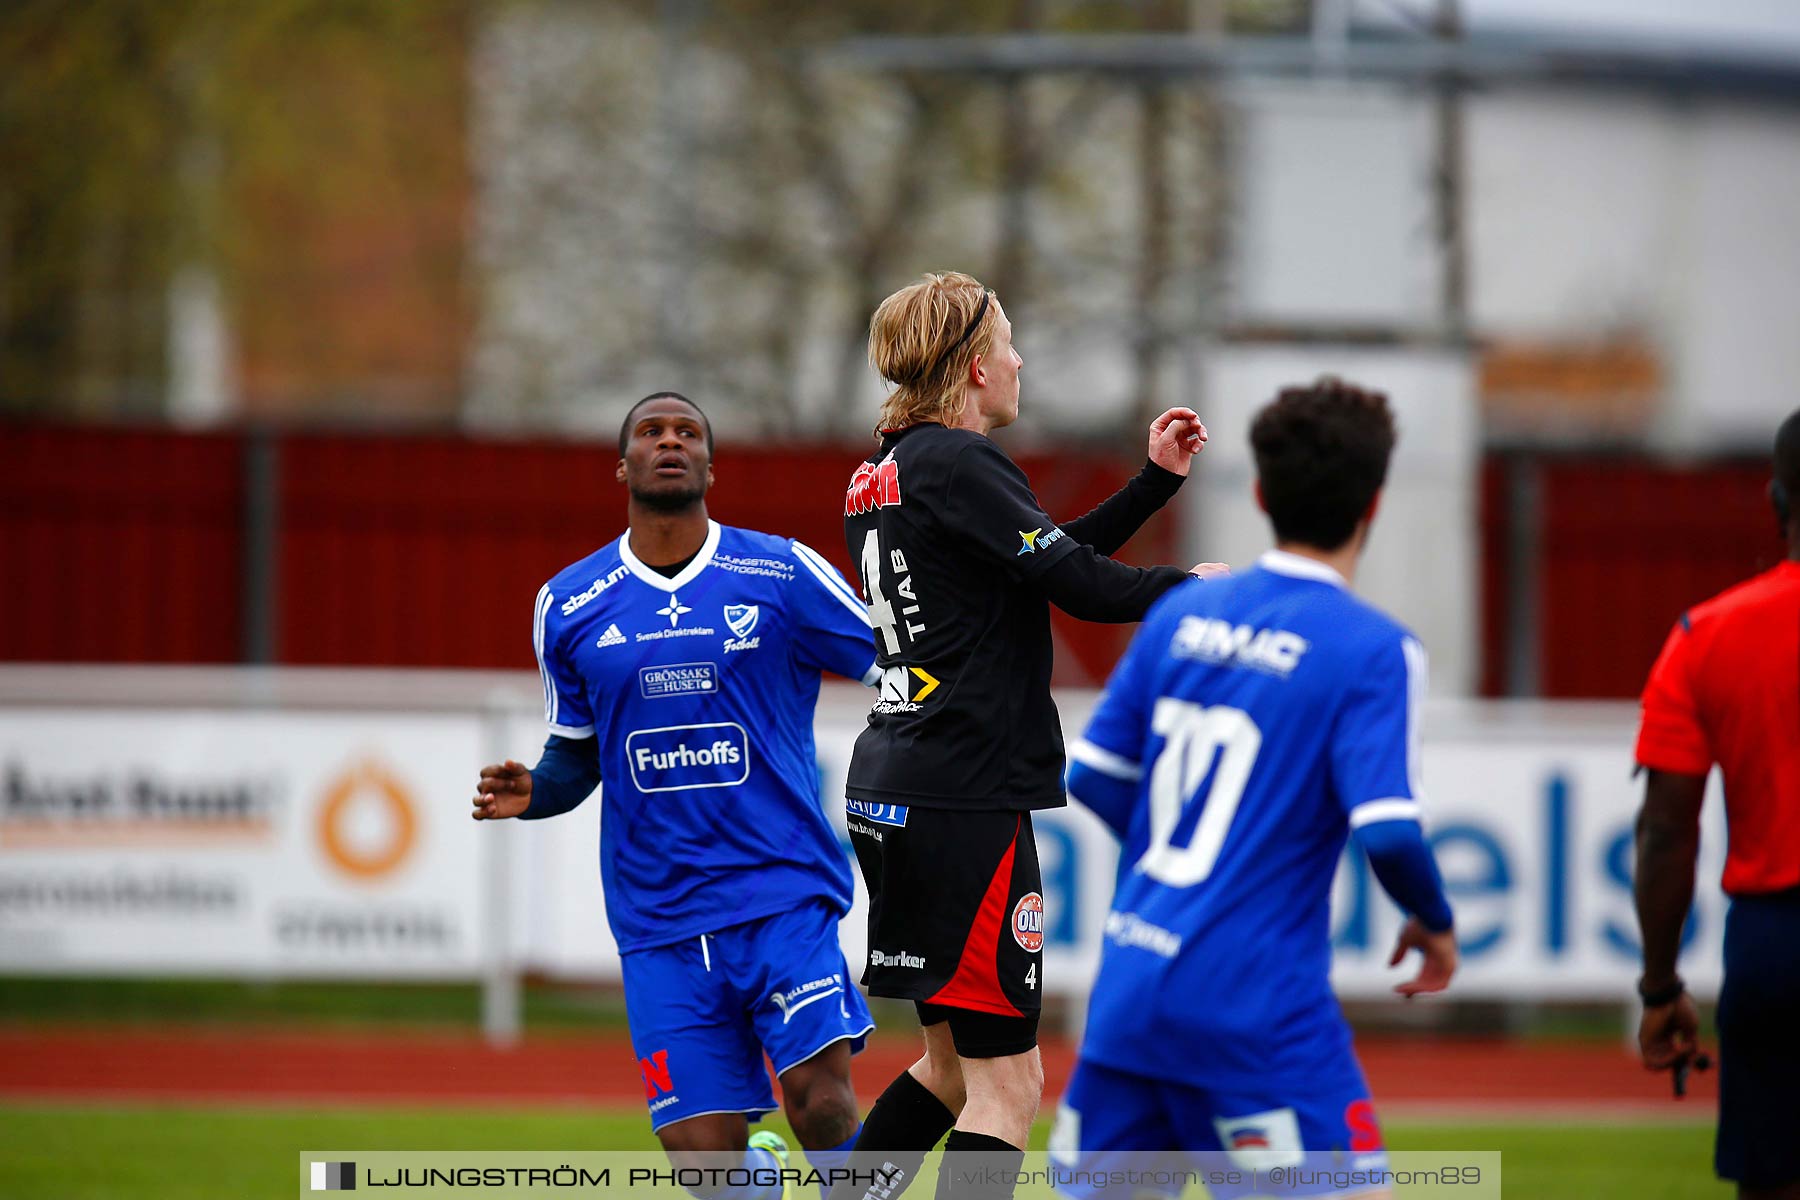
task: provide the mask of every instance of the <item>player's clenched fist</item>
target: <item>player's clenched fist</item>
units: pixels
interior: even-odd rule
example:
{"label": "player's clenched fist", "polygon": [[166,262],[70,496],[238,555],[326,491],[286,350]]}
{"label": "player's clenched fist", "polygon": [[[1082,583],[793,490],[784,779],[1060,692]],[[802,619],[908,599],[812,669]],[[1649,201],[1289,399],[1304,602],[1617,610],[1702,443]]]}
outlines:
{"label": "player's clenched fist", "polygon": [[1174,407],[1165,411],[1152,422],[1149,431],[1148,457],[1159,466],[1179,476],[1187,477],[1193,456],[1200,452],[1209,437],[1195,410],[1183,407]]}
{"label": "player's clenched fist", "polygon": [[490,820],[517,817],[526,811],[529,806],[532,789],[532,778],[530,770],[522,764],[512,760],[499,764],[491,764],[481,768],[476,797],[472,801],[474,808],[471,816],[476,820]]}

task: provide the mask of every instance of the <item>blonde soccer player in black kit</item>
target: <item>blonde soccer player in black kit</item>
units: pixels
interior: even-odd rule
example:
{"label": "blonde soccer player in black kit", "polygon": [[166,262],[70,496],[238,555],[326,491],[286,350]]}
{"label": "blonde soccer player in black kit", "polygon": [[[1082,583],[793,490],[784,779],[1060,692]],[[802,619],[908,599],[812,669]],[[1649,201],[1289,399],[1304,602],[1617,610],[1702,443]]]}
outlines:
{"label": "blonde soccer player in black kit", "polygon": [[[1042,986],[1043,899],[1030,813],[1064,805],[1061,727],[1051,695],[1050,604],[1088,621],[1131,622],[1191,573],[1172,567],[1136,568],[1109,558],[1176,492],[1207,435],[1193,410],[1173,407],[1151,423],[1147,464],[1124,488],[1084,516],[1060,524],[1041,509],[1023,472],[988,435],[1018,418],[1020,359],[1000,299],[967,274],[930,274],[885,299],[871,319],[870,361],[893,387],[880,412],[879,447],[856,471],[845,494],[846,535],[876,632],[880,691],[847,773],[847,825],[870,895],[869,959],[862,980],[873,995],[913,1000],[924,1032],[926,1054],[891,1083],[867,1116],[854,1162],[883,1170],[882,1198],[897,1196],[944,1133],[948,1152],[981,1152],[983,1163],[1017,1169],[1043,1090],[1036,1038]],[[938,1194],[1009,1195],[1012,1187],[943,1171]],[[1219,564],[1203,564],[1195,574],[1223,572]]]}

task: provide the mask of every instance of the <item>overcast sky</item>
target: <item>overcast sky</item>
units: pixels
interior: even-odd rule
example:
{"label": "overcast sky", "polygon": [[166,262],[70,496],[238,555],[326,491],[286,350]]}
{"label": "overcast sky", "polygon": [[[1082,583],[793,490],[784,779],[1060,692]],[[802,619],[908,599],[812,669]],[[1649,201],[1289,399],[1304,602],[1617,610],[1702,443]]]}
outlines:
{"label": "overcast sky", "polygon": [[[1578,34],[1620,35],[1707,44],[1711,47],[1800,55],[1800,0],[1460,0],[1465,20],[1471,29],[1538,28]],[[1425,17],[1435,10],[1436,0],[1354,0],[1357,14],[1376,20],[1397,7]]]}

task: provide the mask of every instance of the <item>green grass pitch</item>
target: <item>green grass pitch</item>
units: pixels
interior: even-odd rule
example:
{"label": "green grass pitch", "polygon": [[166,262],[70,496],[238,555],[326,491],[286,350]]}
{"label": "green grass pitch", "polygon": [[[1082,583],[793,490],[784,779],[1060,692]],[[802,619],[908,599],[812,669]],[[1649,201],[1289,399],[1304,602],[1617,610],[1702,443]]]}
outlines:
{"label": "green grass pitch", "polygon": [[[491,1111],[467,1107],[434,1109],[173,1107],[11,1104],[0,1107],[0,1196],[12,1200],[210,1200],[220,1198],[293,1196],[297,1153],[307,1149],[467,1150],[627,1150],[656,1148],[640,1109],[523,1109],[498,1103]],[[1501,1150],[1506,1196],[1550,1200],[1723,1200],[1733,1193],[1711,1177],[1711,1130],[1709,1125],[1652,1126],[1398,1125],[1387,1133],[1393,1150]],[[923,1182],[907,1193],[930,1197]],[[1040,1146],[1047,1123],[1036,1132]]]}

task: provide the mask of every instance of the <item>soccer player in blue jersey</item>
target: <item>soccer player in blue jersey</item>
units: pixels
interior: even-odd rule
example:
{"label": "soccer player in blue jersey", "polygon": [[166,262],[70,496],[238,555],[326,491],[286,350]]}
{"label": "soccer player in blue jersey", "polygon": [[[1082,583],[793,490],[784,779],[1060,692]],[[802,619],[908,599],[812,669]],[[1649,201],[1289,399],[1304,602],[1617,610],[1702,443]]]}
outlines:
{"label": "soccer player in blue jersey", "polygon": [[[775,1066],[787,1117],[819,1174],[843,1165],[859,1128],[849,1062],[874,1025],[840,951],[836,927],[853,899],[849,865],[820,805],[812,719],[823,670],[875,683],[873,634],[864,604],[826,559],[798,541],[719,525],[708,518],[704,497],[713,479],[711,426],[695,404],[675,393],[659,393],[634,405],[621,428],[617,477],[629,491],[626,534],[553,576],[537,595],[533,635],[545,689],[549,741],[535,768],[510,761],[481,769],[475,819],[545,818],[569,811],[606,780],[599,864],[607,915],[620,951],[629,1025],[655,1134],[670,1153],[746,1150],[760,1180],[787,1152],[772,1132],[748,1133],[748,1123],[775,1108],[763,1055]],[[731,1193],[738,1200],[781,1194],[778,1184]]]}
{"label": "soccer player in blue jersey", "polygon": [[[1305,1152],[1331,1153],[1328,1162],[1367,1174],[1387,1166],[1382,1137],[1345,1020],[1330,989],[1329,900],[1334,871],[1352,832],[1386,891],[1408,914],[1391,961],[1420,949],[1422,968],[1395,990],[1408,997],[1445,988],[1458,962],[1451,912],[1421,826],[1417,721],[1425,686],[1425,653],[1405,627],[1353,595],[1349,588],[1379,500],[1396,432],[1385,397],[1327,378],[1310,387],[1288,389],[1258,414],[1251,429],[1259,502],[1271,520],[1277,546],[1242,575],[1176,587],[1157,602],[1113,676],[1081,740],[1070,747],[1069,792],[1115,830],[1123,852],[1078,1064],[1059,1112],[1052,1153],[1089,1166],[1116,1152],[1226,1151],[1244,1166],[1298,1167]],[[1365,1181],[1346,1187],[1338,1176],[1273,1188],[1265,1173],[1255,1194],[1329,1196],[1385,1194]],[[1249,1192],[1225,1182],[1211,1188],[1219,1200]]]}

